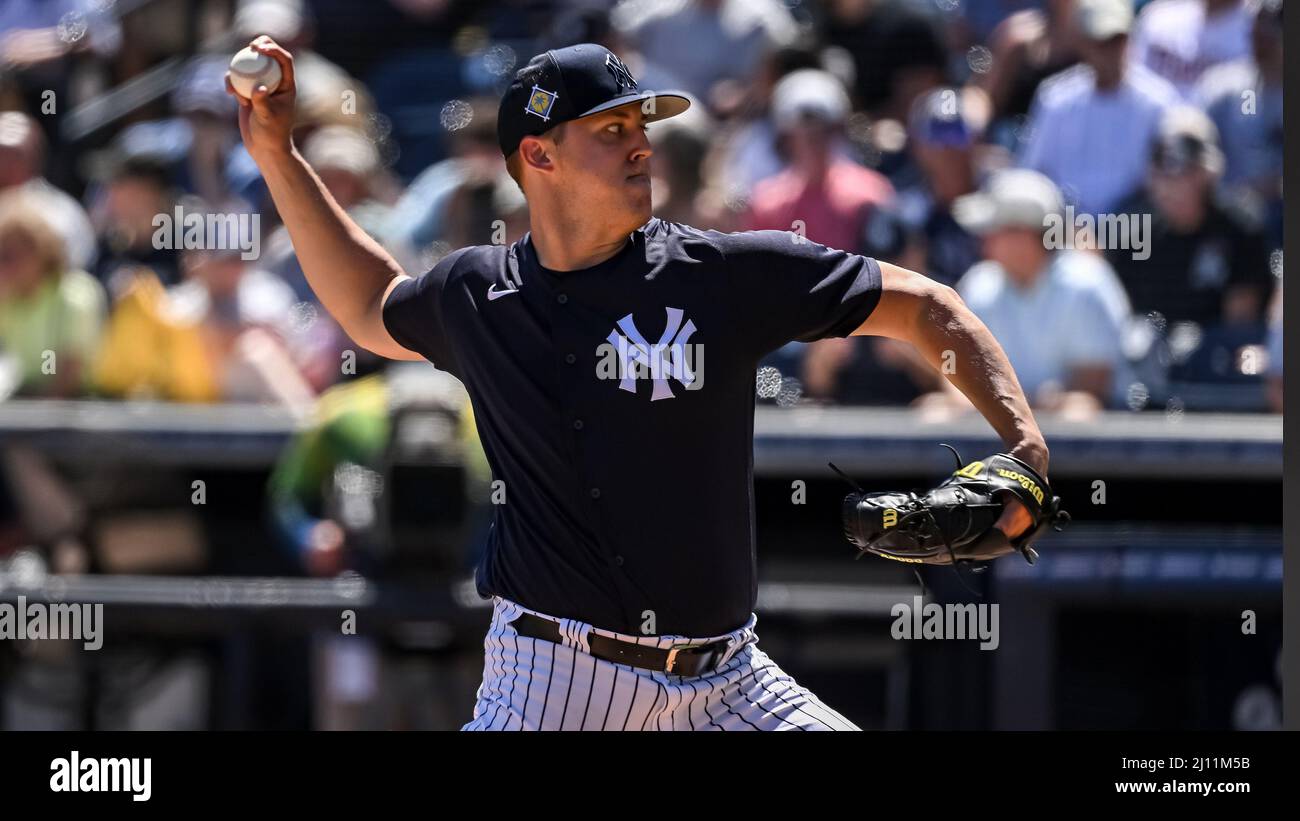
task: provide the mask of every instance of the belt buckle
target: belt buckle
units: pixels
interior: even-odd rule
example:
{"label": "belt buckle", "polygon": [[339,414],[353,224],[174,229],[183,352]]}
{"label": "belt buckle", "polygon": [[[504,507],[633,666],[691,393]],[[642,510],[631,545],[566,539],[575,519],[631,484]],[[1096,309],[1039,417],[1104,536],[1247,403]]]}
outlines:
{"label": "belt buckle", "polygon": [[684,650],[691,650],[714,646],[708,653],[710,657],[709,662],[710,668],[715,668],[718,661],[728,648],[727,641],[717,641],[707,644],[701,645],[683,644],[675,645],[669,648],[665,672],[670,674],[674,674],[678,653]]}
{"label": "belt buckle", "polygon": [[665,669],[665,673],[672,674],[676,663],[677,655],[681,650],[690,649],[694,645],[674,645],[669,648]]}

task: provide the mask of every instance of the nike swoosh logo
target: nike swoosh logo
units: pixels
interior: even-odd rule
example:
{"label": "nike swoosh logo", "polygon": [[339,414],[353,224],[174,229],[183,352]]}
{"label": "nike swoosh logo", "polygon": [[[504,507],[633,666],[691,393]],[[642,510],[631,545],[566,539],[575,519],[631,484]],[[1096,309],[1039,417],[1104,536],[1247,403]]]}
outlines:
{"label": "nike swoosh logo", "polygon": [[487,295],[488,300],[491,301],[507,295],[518,293],[518,289],[496,291],[496,282],[490,285]]}

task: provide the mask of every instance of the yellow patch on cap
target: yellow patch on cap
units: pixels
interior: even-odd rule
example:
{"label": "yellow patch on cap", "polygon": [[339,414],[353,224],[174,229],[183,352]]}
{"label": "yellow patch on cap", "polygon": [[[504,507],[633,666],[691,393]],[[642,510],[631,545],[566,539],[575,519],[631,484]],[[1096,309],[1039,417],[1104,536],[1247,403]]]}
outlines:
{"label": "yellow patch on cap", "polygon": [[525,110],[529,113],[549,121],[551,110],[558,95],[554,92],[546,90],[534,85]]}

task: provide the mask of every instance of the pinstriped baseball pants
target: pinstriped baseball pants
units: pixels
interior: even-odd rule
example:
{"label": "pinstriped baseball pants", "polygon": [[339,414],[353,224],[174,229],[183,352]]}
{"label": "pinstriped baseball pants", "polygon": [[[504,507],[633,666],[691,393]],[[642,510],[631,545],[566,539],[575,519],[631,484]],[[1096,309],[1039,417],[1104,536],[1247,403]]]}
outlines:
{"label": "pinstriped baseball pants", "polygon": [[[591,657],[585,644],[587,631],[630,642],[665,648],[687,639],[674,636],[636,636],[598,629],[574,620],[549,617],[495,596],[493,617],[485,641],[484,671],[472,719],[462,730],[725,730],[856,730],[860,729],[790,678],[756,646],[755,616],[743,627],[726,635],[690,640],[695,643],[727,638],[731,644],[715,673],[703,676],[682,677]],[[563,644],[520,636],[509,622],[525,611],[559,622]]]}

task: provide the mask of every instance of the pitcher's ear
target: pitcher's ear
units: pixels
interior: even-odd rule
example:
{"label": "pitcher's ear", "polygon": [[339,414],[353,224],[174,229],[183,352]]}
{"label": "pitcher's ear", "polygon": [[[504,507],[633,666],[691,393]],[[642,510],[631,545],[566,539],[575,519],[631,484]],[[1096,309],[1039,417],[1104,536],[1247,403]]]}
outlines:
{"label": "pitcher's ear", "polygon": [[527,136],[521,142],[518,149],[521,163],[536,170],[546,172],[554,170],[554,160],[551,154],[550,146],[539,137]]}

